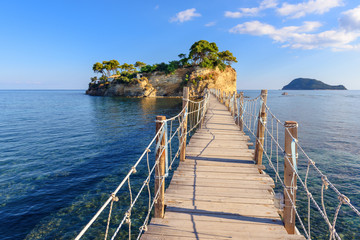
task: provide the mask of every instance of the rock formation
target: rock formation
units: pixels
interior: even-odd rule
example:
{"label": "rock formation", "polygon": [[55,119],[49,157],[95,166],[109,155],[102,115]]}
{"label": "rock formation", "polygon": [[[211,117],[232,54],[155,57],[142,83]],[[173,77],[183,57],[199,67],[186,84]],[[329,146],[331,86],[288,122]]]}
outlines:
{"label": "rock formation", "polygon": [[182,88],[186,86],[190,87],[191,96],[200,96],[205,88],[220,88],[226,91],[236,91],[236,71],[231,67],[227,67],[224,71],[197,67],[190,67],[188,68],[183,68],[177,69],[173,74],[166,74],[162,72],[145,73],[132,83],[118,83],[115,78],[110,84],[90,85],[88,91],[87,89],[86,94],[97,96],[112,96],[135,97],[157,97],[161,96],[165,97],[174,96],[182,96]]}

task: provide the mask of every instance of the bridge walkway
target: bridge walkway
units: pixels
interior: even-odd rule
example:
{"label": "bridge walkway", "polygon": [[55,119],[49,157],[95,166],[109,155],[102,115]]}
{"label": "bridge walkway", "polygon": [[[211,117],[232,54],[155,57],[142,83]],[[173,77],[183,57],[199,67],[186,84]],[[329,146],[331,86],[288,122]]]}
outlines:
{"label": "bridge walkway", "polygon": [[166,208],[164,219],[153,218],[141,239],[145,240],[152,239],[227,239],[306,239],[301,235],[288,235],[279,216],[278,211],[274,204],[273,188],[275,182],[266,174],[260,174],[258,169],[253,160],[254,150],[249,148],[249,137],[239,130],[230,113],[223,104],[219,103],[215,97],[211,96],[209,109],[206,115],[204,124],[192,137],[186,149],[186,162],[181,162],[173,177],[170,184],[165,193]]}

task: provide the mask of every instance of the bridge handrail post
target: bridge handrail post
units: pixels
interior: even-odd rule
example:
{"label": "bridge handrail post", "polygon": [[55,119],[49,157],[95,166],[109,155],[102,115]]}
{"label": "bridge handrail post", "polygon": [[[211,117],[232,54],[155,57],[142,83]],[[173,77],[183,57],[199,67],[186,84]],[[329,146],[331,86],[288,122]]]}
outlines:
{"label": "bridge handrail post", "polygon": [[232,112],[232,116],[235,118],[236,117],[237,109],[237,93],[238,92],[234,91],[233,100]]}
{"label": "bridge handrail post", "polygon": [[184,87],[183,90],[183,102],[182,106],[184,110],[185,106],[187,108],[184,114],[182,130],[181,143],[182,143],[180,151],[180,161],[185,161],[186,150],[187,134],[187,133],[188,111],[189,89],[189,87]]}
{"label": "bridge handrail post", "polygon": [[228,109],[231,115],[232,113],[232,105],[233,93],[231,92],[229,92],[229,99],[228,103],[229,101]]}
{"label": "bridge handrail post", "polygon": [[255,161],[257,165],[262,165],[263,150],[264,142],[264,136],[266,125],[266,110],[267,94],[267,90],[261,90],[262,105],[259,113],[257,127],[257,138],[255,150]]}
{"label": "bridge handrail post", "polygon": [[238,120],[239,122],[239,126],[241,131],[244,131],[244,126],[242,116],[243,116],[244,108],[244,92],[240,92],[240,103]]}
{"label": "bridge handrail post", "polygon": [[228,98],[227,105],[229,111],[231,112],[231,103],[230,105],[231,102],[232,94],[229,90],[228,94]]}
{"label": "bridge handrail post", "polygon": [[[296,194],[297,178],[294,172],[293,167],[296,169],[297,163],[297,148],[296,144],[293,144],[293,148],[295,148],[295,153],[296,154],[292,153],[292,149],[291,145],[293,141],[297,141],[298,137],[298,123],[294,121],[285,121],[285,156],[288,160],[284,159],[284,183],[286,187],[284,191],[284,204],[285,202],[284,210],[284,214],[283,219],[285,228],[289,234],[295,234],[295,212],[289,197],[290,196],[293,203],[296,207]],[[290,164],[292,163],[296,165],[292,167]],[[294,154],[296,159],[293,159],[293,154]]]}
{"label": "bridge handrail post", "polygon": [[[165,162],[166,154],[163,150],[165,147],[165,134],[159,134],[159,135],[156,140],[156,143],[160,145],[156,153],[156,157],[155,159],[159,161],[157,167],[155,167],[155,195],[158,191],[160,193],[159,194],[154,206],[154,217],[157,218],[163,218],[164,216],[165,201],[164,197],[165,191]],[[156,119],[156,133],[158,132],[164,123],[163,121],[165,121],[167,117],[163,116],[157,116]]]}

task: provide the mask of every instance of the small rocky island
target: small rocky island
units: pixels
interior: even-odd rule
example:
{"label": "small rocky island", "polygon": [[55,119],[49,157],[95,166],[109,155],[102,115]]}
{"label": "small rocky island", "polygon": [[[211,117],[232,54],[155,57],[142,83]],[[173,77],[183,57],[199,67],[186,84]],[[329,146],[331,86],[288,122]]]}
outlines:
{"label": "small rocky island", "polygon": [[289,83],[289,84],[283,87],[282,90],[348,90],[342,85],[338,85],[334,86],[326,84],[321,81],[315,79],[305,78],[298,78],[293,80]]}
{"label": "small rocky island", "polygon": [[178,54],[180,60],[175,60],[168,63],[162,63],[149,65],[139,61],[134,64],[123,63],[122,65],[116,60],[98,62],[93,65],[93,71],[101,77],[96,76],[92,77],[86,94],[94,96],[111,96],[134,97],[167,97],[182,96],[182,90],[184,86],[190,87],[190,92],[191,96],[200,96],[205,88],[221,88],[225,91],[236,91],[236,71],[231,66],[232,63],[237,62],[236,57],[228,50],[220,52],[216,44],[204,40],[200,40],[192,45],[188,55],[184,54]]}

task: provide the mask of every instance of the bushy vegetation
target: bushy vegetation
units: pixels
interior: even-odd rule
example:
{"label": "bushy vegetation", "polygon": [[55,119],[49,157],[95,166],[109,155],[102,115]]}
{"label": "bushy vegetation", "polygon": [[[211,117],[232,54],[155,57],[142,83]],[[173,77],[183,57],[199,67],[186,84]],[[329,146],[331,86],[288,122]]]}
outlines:
{"label": "bushy vegetation", "polygon": [[144,63],[139,61],[134,64],[125,63],[121,65],[117,60],[110,60],[108,61],[103,61],[102,63],[98,62],[94,64],[92,69],[96,73],[101,74],[101,78],[97,78],[97,76],[91,78],[90,87],[108,87],[110,83],[108,78],[112,78],[114,82],[119,83],[123,83],[128,84],[137,82],[137,74],[141,68],[147,65]]}
{"label": "bushy vegetation", "polygon": [[200,66],[200,67],[213,69],[218,68],[221,70],[225,69],[227,65],[231,65],[233,63],[238,61],[236,59],[231,52],[227,50],[220,53],[216,43],[210,43],[205,40],[201,40],[196,42],[191,46],[188,60],[192,62],[192,65]]}
{"label": "bushy vegetation", "polygon": [[163,62],[158,64],[148,65],[142,62],[138,61],[134,64],[125,63],[121,65],[117,60],[112,60],[94,63],[92,70],[96,73],[101,74],[99,80],[96,76],[91,78],[90,86],[100,86],[102,83],[105,87],[109,85],[108,78],[113,78],[115,83],[124,83],[129,84],[138,82],[137,73],[151,73],[156,71],[163,72],[167,74],[173,74],[178,69],[199,66],[205,68],[213,69],[217,68],[223,70],[228,66],[237,61],[231,52],[227,50],[220,52],[215,42],[211,43],[205,40],[201,40],[196,42],[190,47],[188,55],[182,53],[177,56],[181,59],[168,62],[167,64]]}

